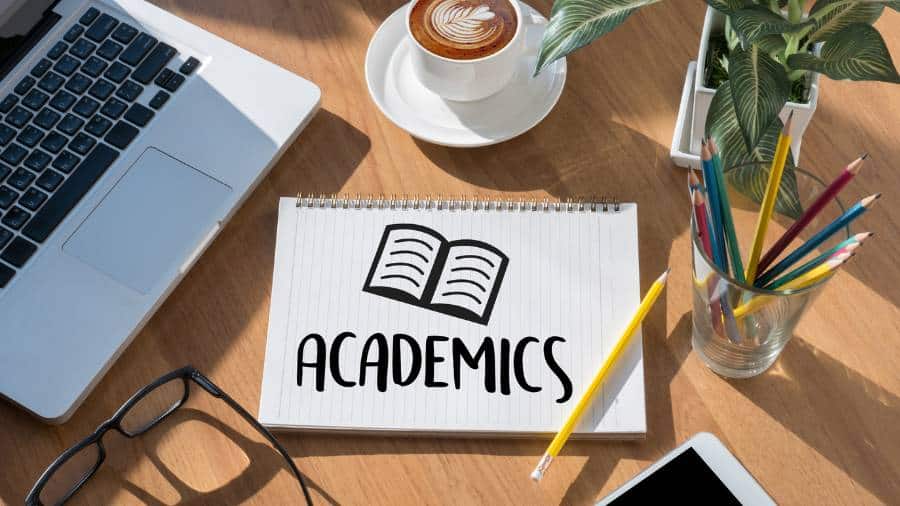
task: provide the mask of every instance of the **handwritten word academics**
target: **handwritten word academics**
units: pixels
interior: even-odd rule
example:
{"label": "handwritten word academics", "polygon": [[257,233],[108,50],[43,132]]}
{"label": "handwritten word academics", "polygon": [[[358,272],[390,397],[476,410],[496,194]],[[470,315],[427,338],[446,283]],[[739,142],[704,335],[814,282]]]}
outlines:
{"label": "handwritten word academics", "polygon": [[555,402],[564,403],[572,396],[572,382],[553,354],[555,345],[565,343],[565,339],[557,336],[548,337],[542,344],[536,337],[526,337],[513,344],[509,339],[485,337],[473,353],[461,338],[431,335],[425,339],[424,352],[419,341],[408,335],[397,333],[390,340],[382,333],[371,334],[362,344],[358,369],[353,371],[341,370],[341,351],[358,345],[357,336],[351,332],[341,332],[329,344],[320,334],[310,333],[299,342],[297,360],[297,385],[302,387],[312,373],[316,391],[323,392],[326,388],[326,372],[336,386],[348,388],[365,386],[374,373],[377,391],[387,392],[389,378],[396,387],[405,387],[421,380],[426,388],[450,388],[448,367],[452,369],[452,385],[457,391],[462,388],[462,367],[474,370],[482,369],[484,388],[489,393],[499,392],[504,395],[510,395],[513,381],[523,390],[531,393],[540,392],[544,386],[534,384],[526,377],[524,364],[527,353],[542,353],[546,365],[561,384],[563,393]]}

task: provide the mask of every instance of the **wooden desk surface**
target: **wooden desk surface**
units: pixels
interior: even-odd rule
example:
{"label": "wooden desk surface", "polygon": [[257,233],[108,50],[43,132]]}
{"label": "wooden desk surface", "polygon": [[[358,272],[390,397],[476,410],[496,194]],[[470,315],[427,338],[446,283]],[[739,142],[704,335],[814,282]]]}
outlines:
{"label": "wooden desk surface", "polygon": [[[874,159],[846,192],[852,196],[884,191],[887,197],[861,222],[878,235],[815,304],[777,364],[765,375],[748,381],[728,381],[709,372],[691,350],[688,213],[683,170],[674,167],[667,156],[686,65],[696,57],[705,4],[699,1],[671,0],[643,10],[602,41],[570,57],[567,87],[556,109],[541,125],[519,138],[497,146],[470,150],[448,149],[416,141],[387,120],[369,99],[362,70],[368,41],[382,20],[403,3],[399,0],[265,1],[155,0],[161,6],[214,33],[316,82],[324,91],[321,111],[69,422],[60,427],[48,427],[0,402],[0,502],[18,504],[47,463],[102,422],[135,390],[164,373],[192,362],[253,412],[257,410],[266,333],[278,197],[302,192],[435,193],[552,197],[610,193],[638,203],[642,289],[668,264],[676,268],[667,293],[644,325],[648,434],[642,442],[572,442],[539,487],[527,479],[546,442],[284,435],[280,437],[312,484],[320,501],[346,504],[455,503],[588,503],[609,492],[694,433],[707,430],[721,438],[780,504],[829,504],[896,503],[900,495],[900,270],[895,253],[900,246],[900,142],[900,86],[822,80],[819,108],[803,142],[802,165],[827,179],[865,148]],[[126,503],[271,504],[299,503],[299,491],[277,456],[220,402],[201,393],[168,426],[133,441],[107,435],[108,461],[75,502],[94,504]],[[900,15],[888,9],[877,25],[900,64]],[[551,0],[532,0],[538,9],[548,14]]]}

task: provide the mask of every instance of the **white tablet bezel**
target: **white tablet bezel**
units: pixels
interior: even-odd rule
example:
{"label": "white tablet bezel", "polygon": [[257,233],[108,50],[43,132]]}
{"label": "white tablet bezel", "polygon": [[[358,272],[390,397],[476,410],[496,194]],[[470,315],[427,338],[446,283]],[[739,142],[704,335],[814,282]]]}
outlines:
{"label": "white tablet bezel", "polygon": [[717,438],[712,434],[703,432],[697,434],[653,464],[597,503],[598,506],[607,505],[642,481],[689,448],[693,448],[714,473],[737,499],[741,503],[747,505],[772,505],[776,504],[754,478]]}

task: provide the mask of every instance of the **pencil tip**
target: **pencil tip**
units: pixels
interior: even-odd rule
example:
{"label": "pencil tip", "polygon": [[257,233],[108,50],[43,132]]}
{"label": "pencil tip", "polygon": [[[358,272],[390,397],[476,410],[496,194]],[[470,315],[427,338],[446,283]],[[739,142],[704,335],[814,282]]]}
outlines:
{"label": "pencil tip", "polygon": [[662,284],[666,283],[668,277],[671,271],[671,268],[667,268],[657,280],[657,282],[662,283]]}
{"label": "pencil tip", "polygon": [[792,122],[793,118],[794,112],[792,109],[789,113],[788,117],[784,124],[783,129],[783,134],[788,137],[791,133]]}
{"label": "pencil tip", "polygon": [[865,160],[869,158],[869,156],[870,156],[868,152],[865,152],[860,158],[861,160]]}

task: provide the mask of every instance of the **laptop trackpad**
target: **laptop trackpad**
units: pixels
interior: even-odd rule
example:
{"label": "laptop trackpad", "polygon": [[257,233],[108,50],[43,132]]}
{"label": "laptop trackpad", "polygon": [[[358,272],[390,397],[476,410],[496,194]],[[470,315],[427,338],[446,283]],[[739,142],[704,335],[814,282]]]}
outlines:
{"label": "laptop trackpad", "polygon": [[128,286],[144,294],[149,293],[162,278],[170,279],[194,251],[224,213],[223,204],[232,190],[226,185],[154,148],[148,148],[132,166],[63,246],[63,250]]}

